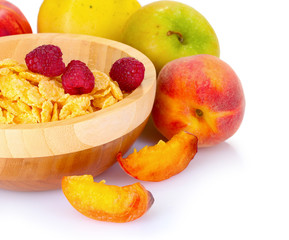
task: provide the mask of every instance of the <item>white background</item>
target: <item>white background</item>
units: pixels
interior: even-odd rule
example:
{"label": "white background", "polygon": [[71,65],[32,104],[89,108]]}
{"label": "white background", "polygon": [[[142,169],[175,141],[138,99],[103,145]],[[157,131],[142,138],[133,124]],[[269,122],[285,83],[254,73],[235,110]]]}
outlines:
{"label": "white background", "polygon": [[[237,133],[224,143],[214,147],[200,150],[194,159],[184,171],[178,175],[159,183],[141,182],[154,195],[155,201],[151,209],[142,217],[132,222],[121,224],[95,221],[82,215],[72,208],[60,190],[41,192],[17,192],[0,190],[0,229],[1,239],[61,239],[165,239],[169,238],[207,240],[270,239],[289,240],[289,193],[288,120],[289,90],[288,86],[289,76],[288,72],[289,66],[289,16],[286,1],[246,0],[241,1],[223,0],[182,0],[182,2],[190,5],[203,14],[214,28],[219,38],[221,50],[221,58],[235,70],[242,82],[246,98],[246,109],[244,121]],[[41,0],[10,0],[20,8],[29,21],[35,34],[37,31],[36,22]],[[137,182],[127,175],[116,164],[96,179],[97,181],[105,179],[108,184],[124,185]],[[161,137],[149,123],[133,147],[139,149],[146,144],[153,146]],[[143,5],[152,1],[138,0]]]}

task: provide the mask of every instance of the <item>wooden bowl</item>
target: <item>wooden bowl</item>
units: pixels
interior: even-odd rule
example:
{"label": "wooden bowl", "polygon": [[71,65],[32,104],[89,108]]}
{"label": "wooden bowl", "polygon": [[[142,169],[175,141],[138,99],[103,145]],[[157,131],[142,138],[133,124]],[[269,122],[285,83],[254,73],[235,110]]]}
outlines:
{"label": "wooden bowl", "polygon": [[145,65],[145,77],[142,85],[121,101],[109,107],[93,113],[71,119],[47,123],[14,125],[0,124],[0,188],[22,191],[39,191],[59,188],[63,176],[71,175],[90,174],[95,176],[101,173],[115,163],[115,156],[120,151],[125,153],[139,136],[147,121],[153,105],[156,85],[156,74],[154,66],[148,58],[134,48],[118,42],[92,36],[68,34],[42,33],[44,34],[28,34],[5,37],[0,37],[0,59],[13,58],[21,63],[25,63],[24,58],[28,52],[42,44],[53,44],[59,46],[63,53],[63,59],[66,64],[73,59],[78,59],[84,62],[91,68],[100,70],[108,73],[113,62],[120,58],[130,56],[137,58]]}

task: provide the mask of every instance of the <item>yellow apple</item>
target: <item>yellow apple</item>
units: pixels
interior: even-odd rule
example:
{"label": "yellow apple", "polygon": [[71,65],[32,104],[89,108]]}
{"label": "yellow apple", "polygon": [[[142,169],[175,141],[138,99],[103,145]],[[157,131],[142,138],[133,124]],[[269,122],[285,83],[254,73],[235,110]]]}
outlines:
{"label": "yellow apple", "polygon": [[40,8],[38,15],[38,33],[49,32],[70,33],[85,34],[97,36],[119,41],[120,39],[120,35],[124,25],[129,17],[137,10],[141,7],[137,0],[77,0],[79,1],[71,0],[44,0]]}

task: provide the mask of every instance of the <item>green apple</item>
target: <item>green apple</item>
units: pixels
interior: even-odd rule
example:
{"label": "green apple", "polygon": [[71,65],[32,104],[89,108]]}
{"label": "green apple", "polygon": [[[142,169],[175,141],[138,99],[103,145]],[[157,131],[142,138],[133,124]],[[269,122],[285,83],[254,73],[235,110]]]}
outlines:
{"label": "green apple", "polygon": [[133,13],[126,23],[123,31],[121,41],[139,50],[149,57],[156,67],[157,73],[167,63],[172,60],[182,57],[200,54],[209,54],[219,57],[220,51],[218,39],[215,32],[210,24],[205,18],[205,17],[193,8],[185,4],[174,1],[157,1],[139,8],[134,14]]}
{"label": "green apple", "polygon": [[38,33],[49,32],[72,33],[85,34],[108,38],[113,40],[120,41],[120,35],[124,25],[129,17],[137,10],[141,7],[137,0],[58,0],[44,0],[39,10],[38,17]]}

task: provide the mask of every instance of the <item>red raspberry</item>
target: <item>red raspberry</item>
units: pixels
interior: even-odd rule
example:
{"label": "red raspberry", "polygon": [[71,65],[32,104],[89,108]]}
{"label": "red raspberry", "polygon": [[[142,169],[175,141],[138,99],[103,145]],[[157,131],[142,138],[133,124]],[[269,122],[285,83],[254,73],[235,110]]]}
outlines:
{"label": "red raspberry", "polygon": [[94,89],[95,81],[94,75],[86,65],[86,64],[78,60],[72,60],[67,66],[62,76],[61,75],[62,83],[63,87],[66,93],[73,95],[89,93]]}
{"label": "red raspberry", "polygon": [[62,53],[59,47],[54,45],[43,45],[36,48],[30,52],[26,55],[25,60],[27,66],[29,70],[33,72],[42,74],[49,77],[53,77],[58,76],[62,74],[65,68],[65,65],[62,59]]}
{"label": "red raspberry", "polygon": [[120,89],[127,92],[130,92],[137,88],[140,85],[144,78],[145,67],[144,66],[141,62],[134,58],[130,57],[125,57],[127,58],[122,58],[116,61],[112,66],[109,74],[112,80],[118,82]]}

